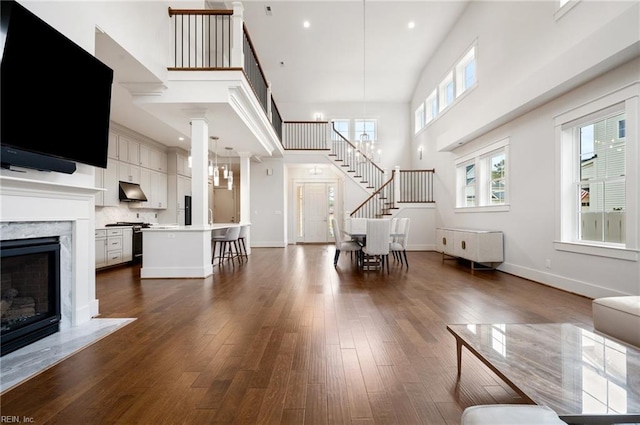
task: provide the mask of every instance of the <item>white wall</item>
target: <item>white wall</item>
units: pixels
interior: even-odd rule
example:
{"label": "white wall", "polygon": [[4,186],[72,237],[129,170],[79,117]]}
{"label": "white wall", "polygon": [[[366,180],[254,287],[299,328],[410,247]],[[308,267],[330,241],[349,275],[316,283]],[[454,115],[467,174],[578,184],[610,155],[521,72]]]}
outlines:
{"label": "white wall", "polygon": [[[520,276],[591,297],[640,293],[640,266],[638,262],[560,251],[554,249],[557,197],[555,188],[558,178],[554,117],[639,79],[639,59],[620,64],[620,60],[638,56],[638,2],[586,2],[582,1],[558,21],[553,18],[554,2],[472,2],[459,23],[445,41],[436,59],[427,66],[415,94],[414,101],[426,96],[457,58],[456,54],[462,54],[474,39],[478,39],[478,87],[455,104],[441,117],[414,138],[414,149],[421,145],[426,149],[423,162],[413,161],[418,168],[435,167],[436,221],[438,226],[503,230],[505,237],[505,260],[500,269]],[[504,212],[463,212],[455,209],[455,159],[506,137],[510,139],[510,209]]]}
{"label": "white wall", "polygon": [[[284,224],[288,221],[286,190],[288,182],[288,176],[283,159],[267,159],[260,163],[251,163],[250,181],[251,227],[251,247],[285,247],[287,243],[287,230]],[[270,175],[267,175],[267,169],[272,170]]]}

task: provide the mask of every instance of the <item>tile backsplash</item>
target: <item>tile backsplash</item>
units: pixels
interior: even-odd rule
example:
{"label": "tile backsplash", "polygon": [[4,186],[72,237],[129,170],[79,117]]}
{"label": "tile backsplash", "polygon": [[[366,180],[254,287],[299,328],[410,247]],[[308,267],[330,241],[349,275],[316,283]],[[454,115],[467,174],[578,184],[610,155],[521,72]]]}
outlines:
{"label": "tile backsplash", "polygon": [[96,214],[95,219],[96,228],[104,227],[106,224],[118,222],[135,222],[158,223],[157,212],[154,210],[129,209],[128,207],[98,207],[94,210]]}

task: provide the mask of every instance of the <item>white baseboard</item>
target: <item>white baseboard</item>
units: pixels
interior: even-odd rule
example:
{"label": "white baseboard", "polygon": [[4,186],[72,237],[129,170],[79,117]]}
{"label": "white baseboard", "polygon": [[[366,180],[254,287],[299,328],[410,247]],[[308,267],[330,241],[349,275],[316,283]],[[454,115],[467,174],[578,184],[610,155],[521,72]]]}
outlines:
{"label": "white baseboard", "polygon": [[521,266],[508,263],[502,263],[497,269],[504,272],[540,283],[559,289],[584,296],[590,298],[597,298],[613,296],[631,295],[607,288],[595,285],[590,283],[564,277]]}

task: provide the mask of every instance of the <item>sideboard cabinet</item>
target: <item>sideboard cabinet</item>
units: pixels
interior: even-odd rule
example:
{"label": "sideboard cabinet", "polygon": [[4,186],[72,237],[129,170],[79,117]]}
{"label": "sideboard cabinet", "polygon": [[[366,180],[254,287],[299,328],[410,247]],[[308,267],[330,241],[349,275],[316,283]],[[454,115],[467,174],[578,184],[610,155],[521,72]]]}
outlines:
{"label": "sideboard cabinet", "polygon": [[443,253],[443,261],[448,257],[462,258],[470,261],[472,269],[477,268],[475,264],[489,265],[490,268],[494,268],[496,264],[504,261],[503,235],[502,231],[493,231],[466,229],[444,228],[436,228],[436,240],[437,251]]}

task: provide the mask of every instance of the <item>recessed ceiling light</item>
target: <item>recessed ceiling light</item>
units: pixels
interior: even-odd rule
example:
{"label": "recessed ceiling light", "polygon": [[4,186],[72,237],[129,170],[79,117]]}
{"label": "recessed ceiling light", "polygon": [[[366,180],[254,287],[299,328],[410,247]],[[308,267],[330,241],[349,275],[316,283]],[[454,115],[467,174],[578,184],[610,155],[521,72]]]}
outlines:
{"label": "recessed ceiling light", "polygon": [[310,26],[310,22],[308,21],[304,21],[303,23],[303,27],[305,28],[309,28]]}
{"label": "recessed ceiling light", "polygon": [[408,27],[409,29],[413,29],[415,26],[415,22],[412,21],[408,23]]}
{"label": "recessed ceiling light", "polygon": [[184,137],[179,137],[179,140],[182,141],[184,140]]}

